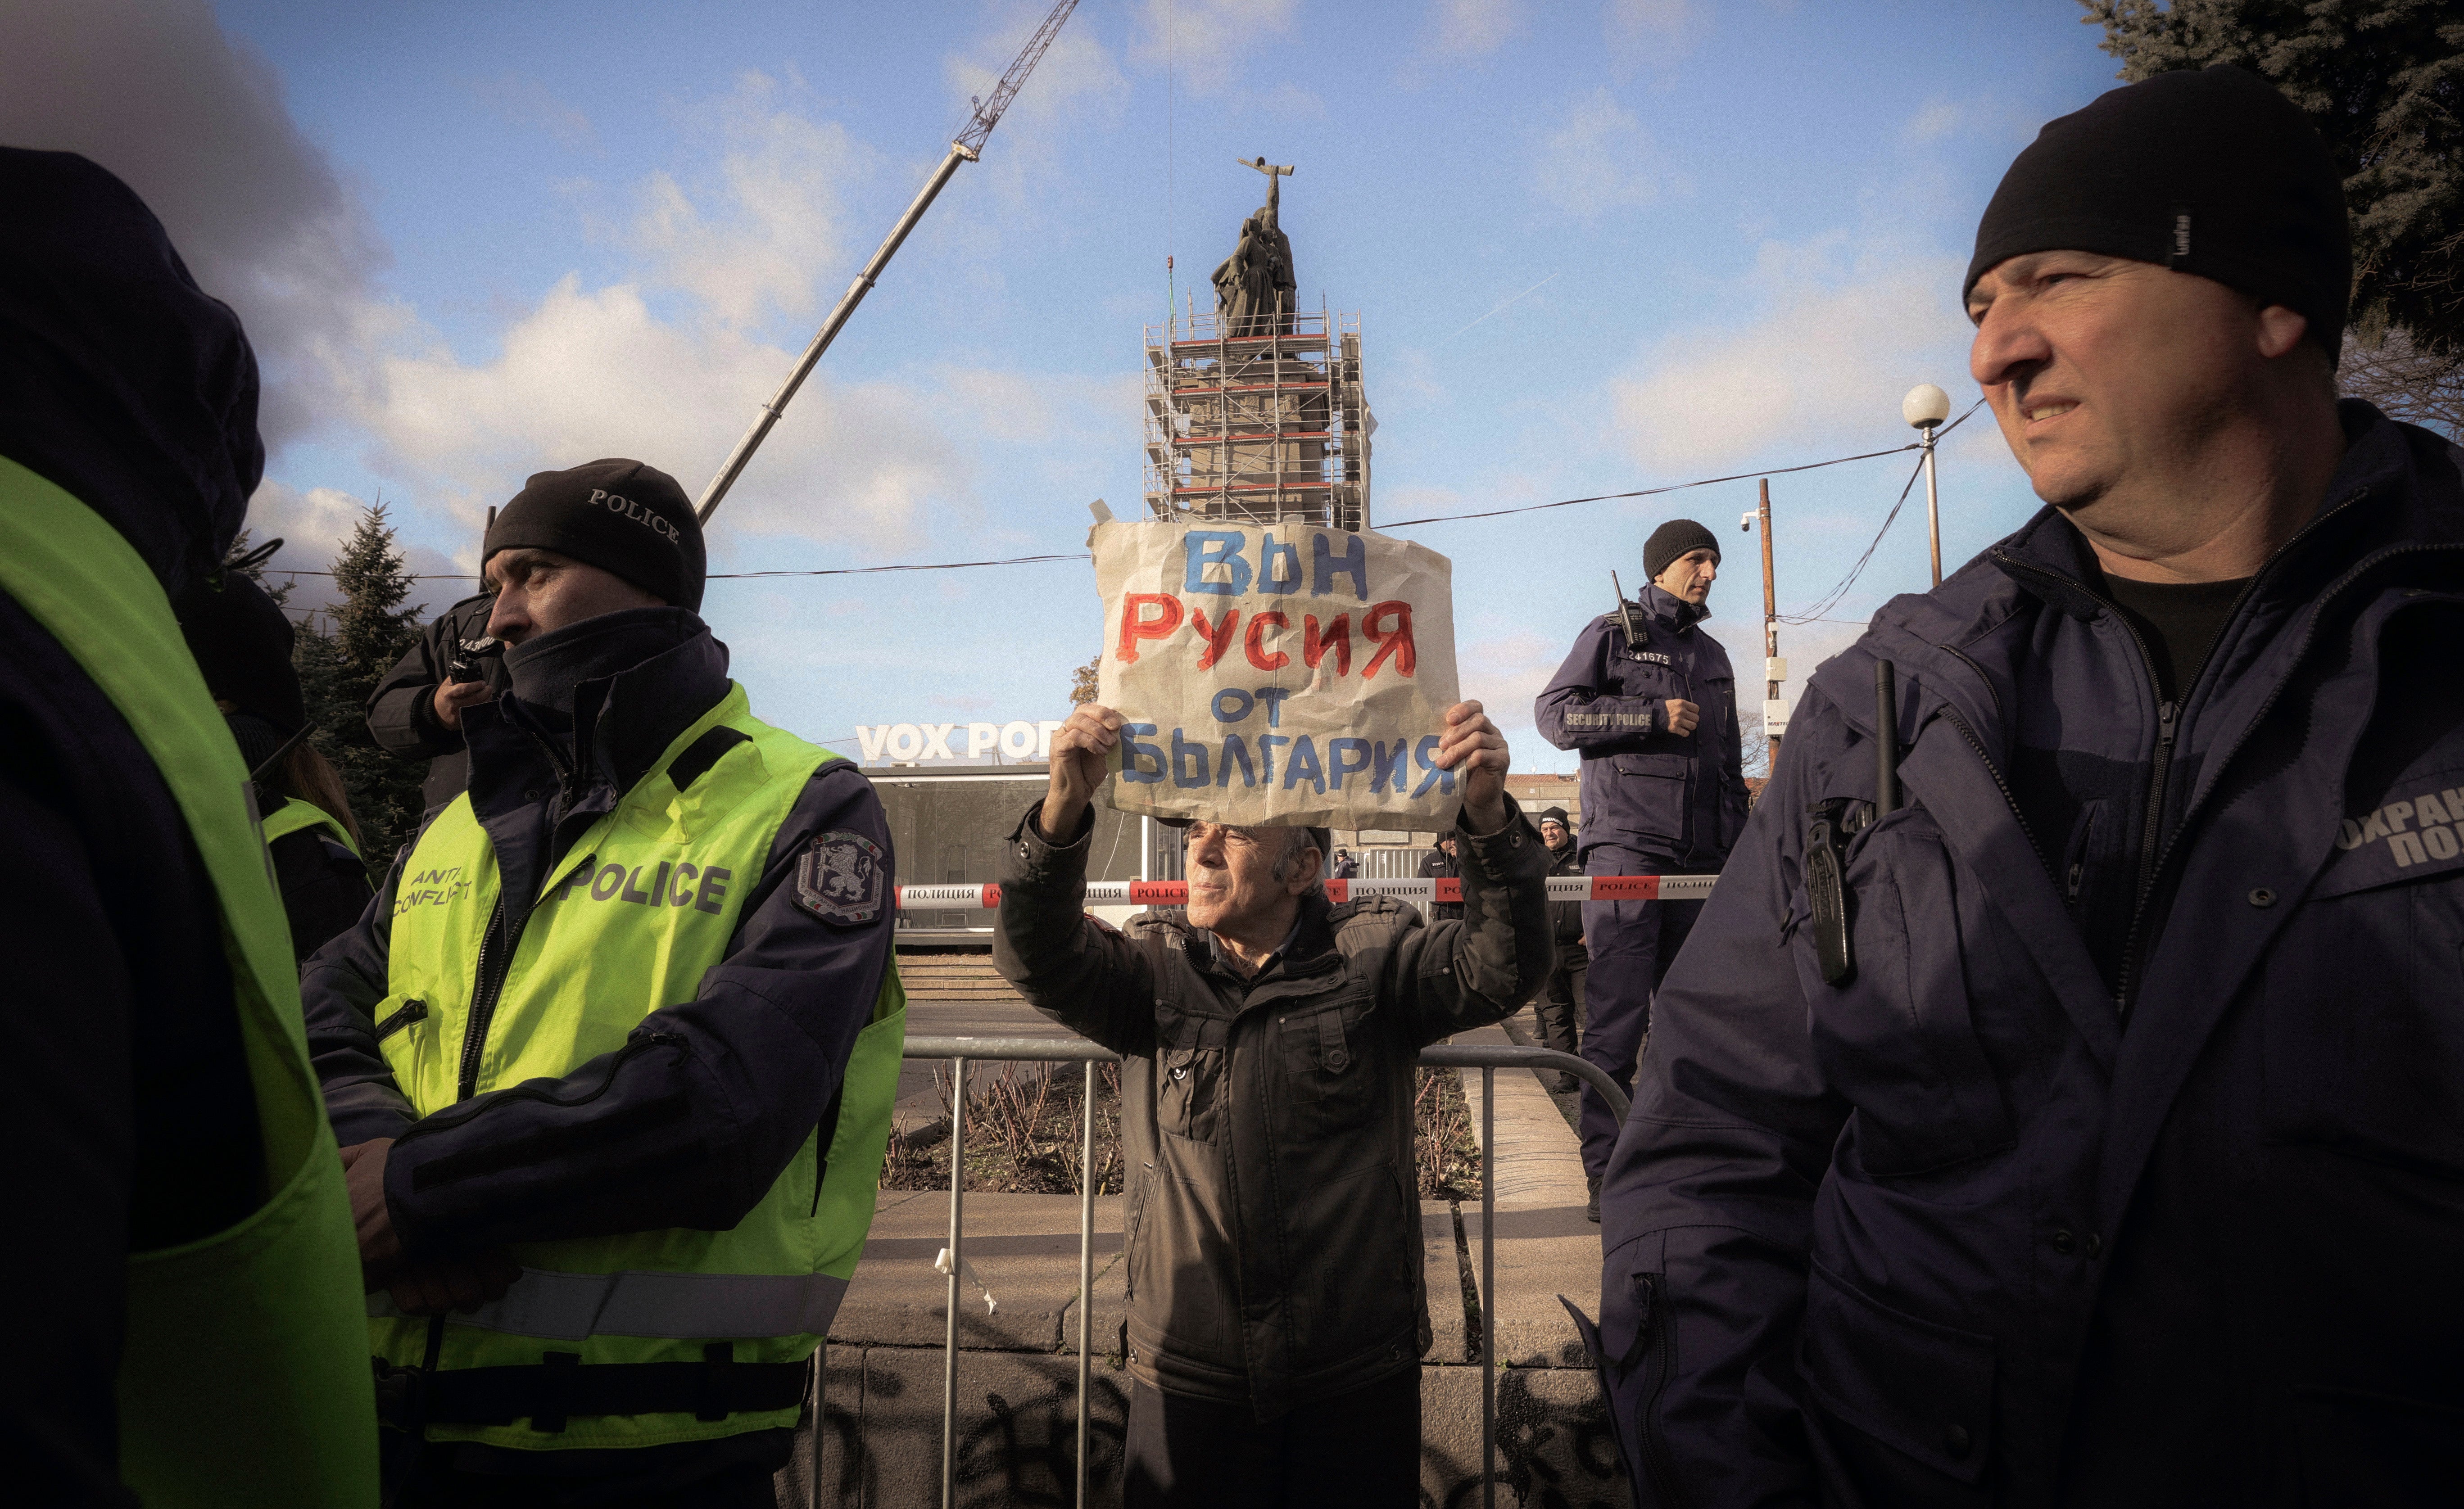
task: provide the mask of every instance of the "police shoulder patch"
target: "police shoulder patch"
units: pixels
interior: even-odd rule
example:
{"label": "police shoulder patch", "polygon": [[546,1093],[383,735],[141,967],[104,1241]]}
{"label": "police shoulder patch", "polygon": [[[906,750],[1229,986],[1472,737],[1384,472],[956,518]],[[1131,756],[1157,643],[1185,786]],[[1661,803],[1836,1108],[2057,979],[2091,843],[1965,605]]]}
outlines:
{"label": "police shoulder patch", "polygon": [[794,884],[795,904],[825,923],[840,926],[857,926],[876,922],[883,914],[890,868],[884,849],[869,839],[853,832],[835,830],[817,836],[799,858]]}

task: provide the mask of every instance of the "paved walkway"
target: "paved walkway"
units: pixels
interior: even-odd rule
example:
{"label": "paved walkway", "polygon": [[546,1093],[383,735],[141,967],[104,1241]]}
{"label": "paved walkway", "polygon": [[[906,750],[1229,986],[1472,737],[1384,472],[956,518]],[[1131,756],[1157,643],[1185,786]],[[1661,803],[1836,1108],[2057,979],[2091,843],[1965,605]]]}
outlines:
{"label": "paved walkway", "polygon": [[[1596,1311],[1600,1266],[1599,1229],[1586,1218],[1588,1189],[1582,1172],[1578,1140],[1536,1072],[1524,1069],[1494,1070],[1496,1195],[1496,1348],[1502,1366],[1583,1367],[1580,1338],[1556,1297],[1562,1294],[1590,1315]],[[1465,1201],[1463,1212],[1476,1285],[1482,1271],[1482,1218],[1478,1201]],[[1461,1070],[1476,1138],[1481,1133],[1483,1105],[1482,1070]],[[1456,1036],[1457,1044],[1510,1045],[1512,1038],[1502,1025]]]}

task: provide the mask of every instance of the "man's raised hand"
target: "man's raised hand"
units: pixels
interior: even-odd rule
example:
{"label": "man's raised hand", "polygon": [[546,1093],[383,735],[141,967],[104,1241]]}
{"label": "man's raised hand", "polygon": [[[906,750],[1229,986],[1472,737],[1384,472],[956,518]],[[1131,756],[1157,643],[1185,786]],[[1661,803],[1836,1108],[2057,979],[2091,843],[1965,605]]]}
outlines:
{"label": "man's raised hand", "polygon": [[1664,706],[1667,733],[1680,736],[1689,735],[1699,724],[1701,710],[1698,704],[1688,700],[1672,698],[1666,700]]}
{"label": "man's raised hand", "polygon": [[1047,795],[1043,805],[1040,825],[1047,842],[1066,842],[1110,769],[1111,753],[1118,745],[1125,715],[1092,703],[1079,706],[1054,735],[1050,750]]}
{"label": "man's raised hand", "polygon": [[1445,714],[1446,726],[1434,760],[1439,767],[1460,773],[1465,816],[1471,832],[1484,837],[1503,830],[1507,820],[1503,799],[1509,756],[1506,740],[1476,701],[1465,701],[1449,708]]}

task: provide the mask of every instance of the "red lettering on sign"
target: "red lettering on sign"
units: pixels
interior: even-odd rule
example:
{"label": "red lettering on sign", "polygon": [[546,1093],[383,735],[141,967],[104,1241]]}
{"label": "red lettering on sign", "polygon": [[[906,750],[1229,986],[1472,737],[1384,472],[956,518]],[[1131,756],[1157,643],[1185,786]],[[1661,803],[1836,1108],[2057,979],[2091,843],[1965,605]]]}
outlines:
{"label": "red lettering on sign", "polygon": [[1592,900],[1658,900],[1660,893],[1660,876],[1608,876],[1591,877]]}
{"label": "red lettering on sign", "polygon": [[[1379,667],[1391,657],[1397,674],[1407,678],[1414,676],[1417,659],[1412,627],[1412,611],[1409,603],[1401,601],[1389,601],[1376,603],[1364,616],[1362,629],[1363,635],[1380,646],[1363,668],[1363,681],[1373,679]],[[1381,620],[1388,620],[1388,626],[1381,630]]]}
{"label": "red lettering on sign", "polygon": [[1215,665],[1228,646],[1240,615],[1237,609],[1224,609],[1211,628],[1203,608],[1191,608],[1190,613],[1191,625],[1207,646],[1200,654],[1197,664],[1199,669],[1207,669]]}
{"label": "red lettering on sign", "polygon": [[[1157,639],[1167,636],[1180,625],[1183,608],[1177,598],[1163,594],[1127,594],[1124,599],[1116,659],[1123,664],[1134,663],[1137,658],[1137,640]],[[1158,616],[1149,620],[1144,613],[1151,604],[1158,609]]]}
{"label": "red lettering on sign", "polygon": [[1341,905],[1348,901],[1349,881],[1342,879],[1331,879],[1323,882],[1323,887],[1331,904]]}
{"label": "red lettering on sign", "polygon": [[1330,622],[1321,637],[1318,621],[1313,615],[1305,615],[1304,650],[1305,665],[1314,671],[1322,659],[1331,649],[1335,659],[1335,673],[1339,676],[1348,675],[1351,659],[1351,639],[1348,614],[1338,614]]}
{"label": "red lettering on sign", "polygon": [[1244,651],[1249,664],[1263,671],[1277,670],[1289,664],[1290,655],[1280,651],[1266,651],[1263,642],[1264,629],[1270,623],[1279,628],[1287,628],[1289,623],[1282,612],[1254,613],[1244,639]]}
{"label": "red lettering on sign", "polygon": [[1169,906],[1187,904],[1187,882],[1132,882],[1129,886],[1131,904],[1152,906],[1160,905]]}
{"label": "red lettering on sign", "polygon": [[1441,877],[1434,880],[1434,901],[1438,903],[1460,903],[1463,901],[1461,879]]}

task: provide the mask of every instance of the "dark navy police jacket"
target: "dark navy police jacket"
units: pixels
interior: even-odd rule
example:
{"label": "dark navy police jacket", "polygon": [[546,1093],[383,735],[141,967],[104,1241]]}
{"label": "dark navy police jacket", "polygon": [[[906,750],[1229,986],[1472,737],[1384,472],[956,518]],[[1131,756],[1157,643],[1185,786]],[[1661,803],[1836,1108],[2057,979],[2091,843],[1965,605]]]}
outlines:
{"label": "dark navy police jacket", "polygon": [[[2417,1503],[2454,1494],[2464,1454],[2464,494],[2454,448],[2348,401],[2348,451],[2320,511],[2251,582],[2179,707],[2163,706],[2133,630],[2102,601],[2085,541],[2050,509],[1927,595],[1895,599],[1858,645],[1817,670],[1796,711],[1774,781],[1657,1001],[1651,1041],[1602,1195],[1605,1260],[1599,1351],[1627,1465],[1644,1504]],[[1896,663],[1903,807],[1873,822],[1876,657]],[[2110,972],[2090,951],[2068,880],[2076,854],[2103,853],[2103,885],[2124,887]],[[1823,849],[1838,854],[1854,974],[1824,982],[1815,910]],[[2042,831],[2020,815],[2049,780],[2079,788],[2069,831]],[[1835,849],[1809,830],[1826,817],[1847,834]]]}
{"label": "dark navy police jacket", "polygon": [[[1629,644],[1619,614],[1605,615],[1589,625],[1534,706],[1538,731],[1558,748],[1581,753],[1582,850],[1609,844],[1635,849],[1674,864],[1717,870],[1745,824],[1747,801],[1732,669],[1724,646],[1695,626],[1708,614],[1650,584],[1633,613],[1642,643]],[[1703,711],[1694,733],[1682,736],[1668,733],[1664,702],[1672,697],[1696,702]]]}

